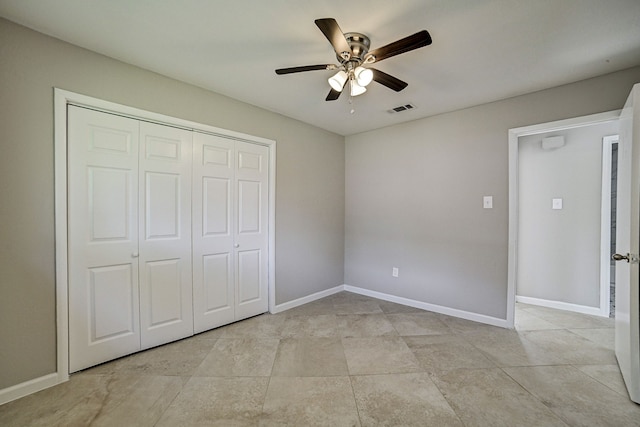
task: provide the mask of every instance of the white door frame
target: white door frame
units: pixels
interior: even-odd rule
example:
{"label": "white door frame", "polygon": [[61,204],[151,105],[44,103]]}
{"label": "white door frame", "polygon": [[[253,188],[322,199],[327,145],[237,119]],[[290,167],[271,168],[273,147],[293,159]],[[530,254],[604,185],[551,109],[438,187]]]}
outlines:
{"label": "white door frame", "polygon": [[57,384],[69,379],[68,290],[67,253],[68,249],[67,210],[67,105],[72,104],[145,121],[216,135],[232,139],[263,145],[269,147],[269,235],[268,286],[269,312],[275,312],[275,221],[276,159],[276,141],[232,131],[168,116],[102,100],[57,88],[54,88],[54,185],[56,291],[57,371]]}
{"label": "white door frame", "polygon": [[509,215],[508,238],[508,283],[507,306],[507,326],[513,329],[514,325],[516,294],[518,257],[518,229],[519,221],[518,202],[519,198],[518,189],[518,178],[519,170],[518,166],[519,150],[519,137],[544,133],[552,131],[558,131],[619,120],[621,109],[602,113],[545,123],[510,129],[508,133],[509,169]]}

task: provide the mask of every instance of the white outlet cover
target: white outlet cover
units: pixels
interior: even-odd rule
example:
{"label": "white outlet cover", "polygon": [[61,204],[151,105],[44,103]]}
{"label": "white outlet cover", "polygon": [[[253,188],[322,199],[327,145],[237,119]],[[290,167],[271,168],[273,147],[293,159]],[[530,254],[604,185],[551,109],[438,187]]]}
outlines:
{"label": "white outlet cover", "polygon": [[492,209],[493,207],[493,197],[491,196],[484,196],[483,199],[483,208],[486,209]]}
{"label": "white outlet cover", "polygon": [[559,210],[563,209],[563,199],[561,198],[556,198],[552,199],[552,209],[555,210]]}
{"label": "white outlet cover", "polygon": [[399,275],[399,269],[397,267],[393,267],[392,270],[392,276],[394,277],[398,277]]}

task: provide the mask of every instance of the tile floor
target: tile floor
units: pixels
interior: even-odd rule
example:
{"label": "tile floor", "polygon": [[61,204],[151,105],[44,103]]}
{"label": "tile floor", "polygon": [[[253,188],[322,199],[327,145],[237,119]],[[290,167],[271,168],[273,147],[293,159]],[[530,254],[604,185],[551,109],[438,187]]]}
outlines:
{"label": "tile floor", "polygon": [[276,315],[263,315],[89,369],[71,376],[70,381],[0,407],[1,426],[316,426],[392,426],[640,426],[640,406],[629,401],[613,353],[613,320],[518,304],[516,316],[517,331],[498,328],[344,292]]}

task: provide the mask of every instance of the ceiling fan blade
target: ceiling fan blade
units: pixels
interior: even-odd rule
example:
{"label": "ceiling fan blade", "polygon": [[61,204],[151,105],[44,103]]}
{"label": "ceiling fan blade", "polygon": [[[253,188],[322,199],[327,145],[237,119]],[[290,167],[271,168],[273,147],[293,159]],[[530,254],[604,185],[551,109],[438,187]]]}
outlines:
{"label": "ceiling fan blade", "polygon": [[376,69],[370,68],[373,72],[373,80],[397,92],[401,91],[408,86],[408,83],[401,80],[388,74]]}
{"label": "ceiling fan blade", "polygon": [[340,96],[342,92],[337,91],[333,89],[331,89],[325,100],[328,101],[332,101],[337,100]]}
{"label": "ceiling fan blade", "polygon": [[321,19],[316,19],[315,22],[318,27],[329,41],[333,47],[338,56],[346,60],[348,60],[352,54],[351,48],[335,19],[331,18],[323,18]]}
{"label": "ceiling fan blade", "polygon": [[332,70],[338,67],[333,64],[320,64],[318,65],[300,66],[287,68],[277,69],[275,70],[276,74],[280,75],[294,73],[310,71],[321,70]]}
{"label": "ceiling fan blade", "polygon": [[416,49],[430,45],[432,41],[430,34],[425,30],[423,30],[414,34],[369,52],[368,53],[365,58],[365,62],[370,63],[377,62],[399,54],[405,53],[410,51]]}

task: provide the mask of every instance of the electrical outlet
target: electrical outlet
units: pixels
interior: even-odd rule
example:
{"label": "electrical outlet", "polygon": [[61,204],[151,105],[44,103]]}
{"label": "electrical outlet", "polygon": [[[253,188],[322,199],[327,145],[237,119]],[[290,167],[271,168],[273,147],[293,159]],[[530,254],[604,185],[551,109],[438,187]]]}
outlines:
{"label": "electrical outlet", "polygon": [[392,270],[392,276],[395,277],[399,277],[399,269],[397,267],[393,267]]}
{"label": "electrical outlet", "polygon": [[556,198],[552,199],[552,209],[556,210],[560,210],[563,209],[563,199],[561,198]]}
{"label": "electrical outlet", "polygon": [[493,196],[484,196],[483,199],[483,208],[486,209],[492,209],[493,207]]}

